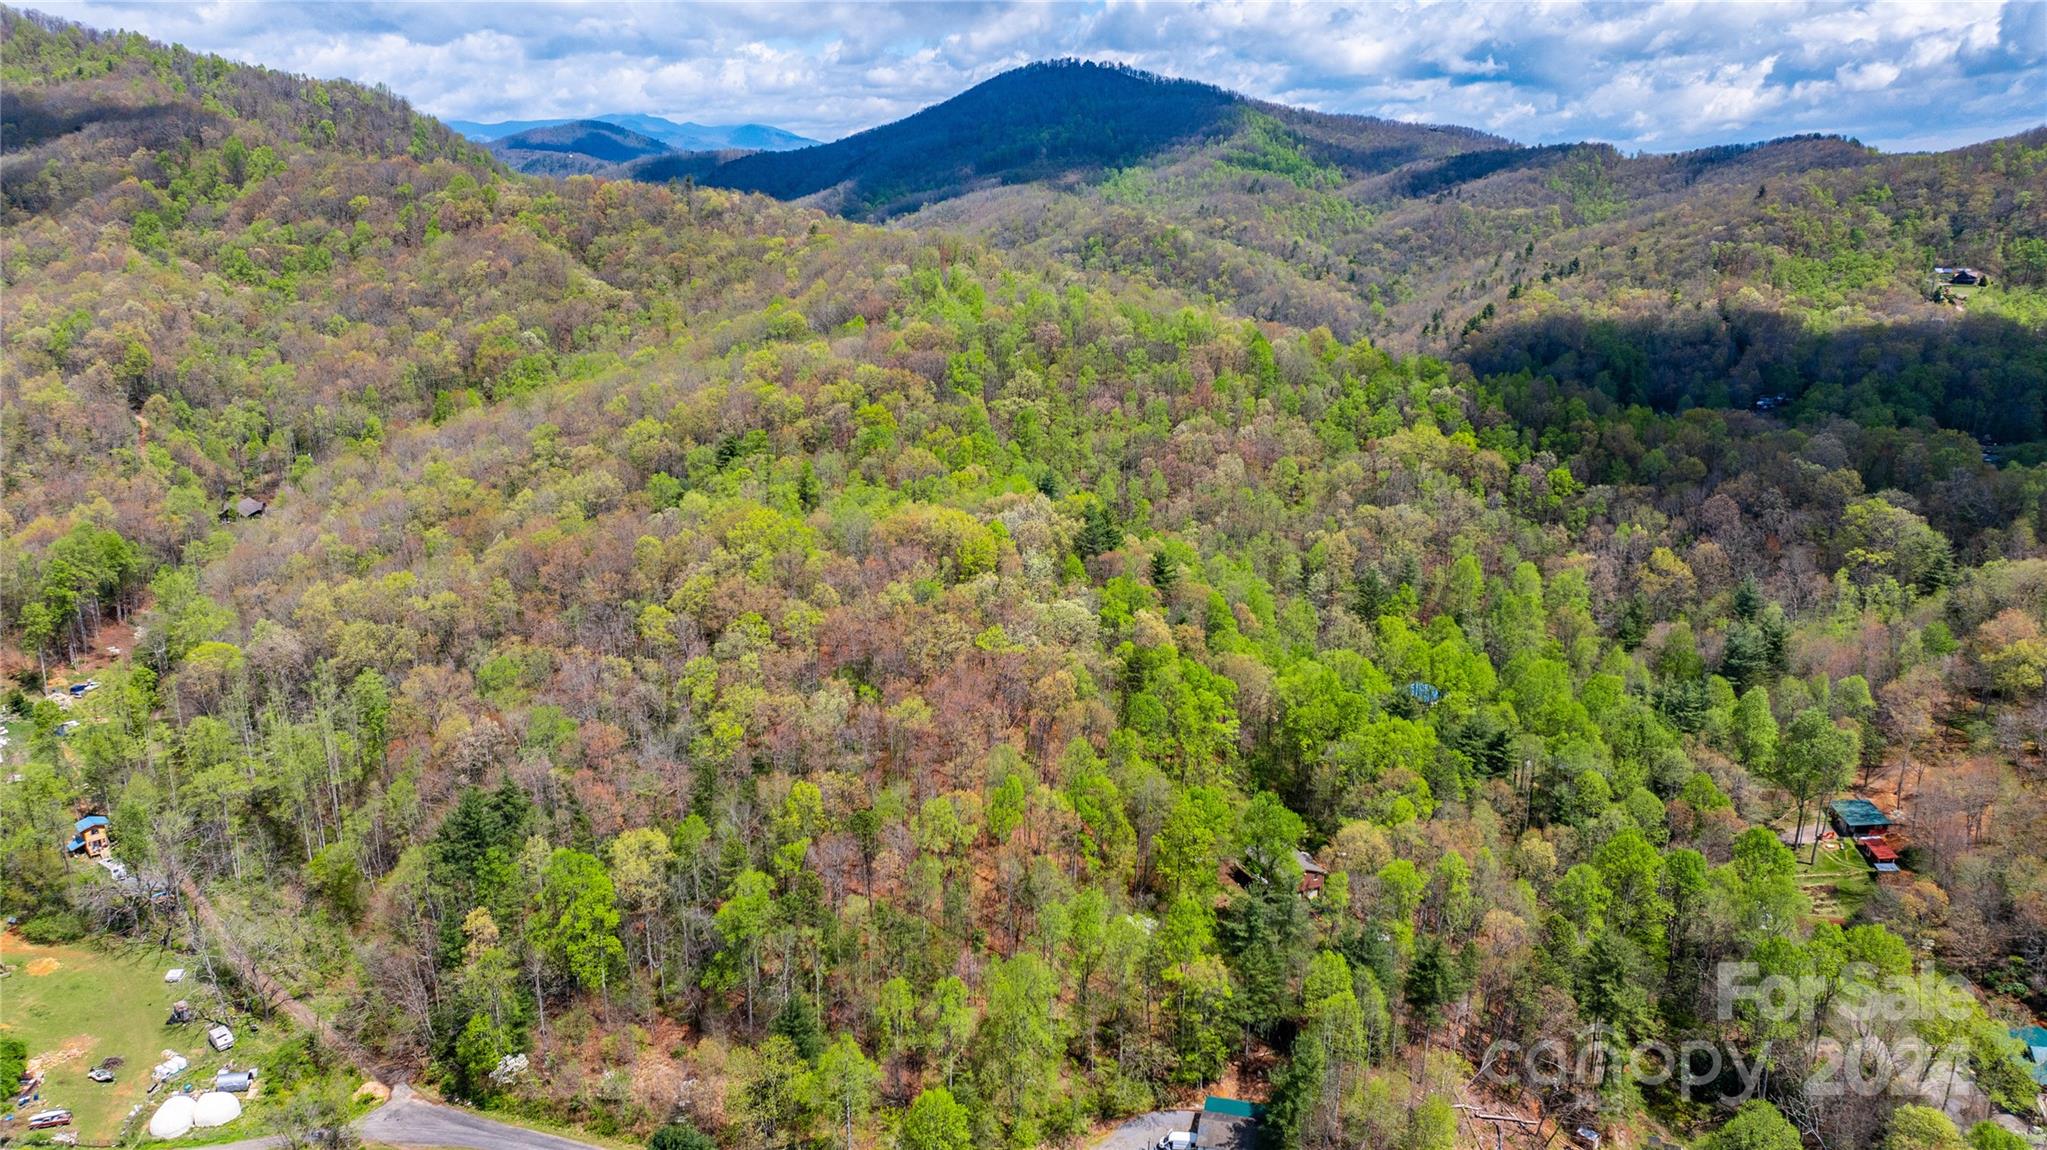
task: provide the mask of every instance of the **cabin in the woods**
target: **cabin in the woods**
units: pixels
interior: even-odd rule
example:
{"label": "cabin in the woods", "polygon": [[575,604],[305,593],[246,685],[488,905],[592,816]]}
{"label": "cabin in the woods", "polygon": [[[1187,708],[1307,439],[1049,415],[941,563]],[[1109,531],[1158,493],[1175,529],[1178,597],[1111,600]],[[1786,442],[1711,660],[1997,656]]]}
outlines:
{"label": "cabin in the woods", "polygon": [[1865,799],[1847,799],[1831,802],[1829,809],[1830,817],[1837,832],[1845,837],[1856,838],[1866,835],[1885,835],[1892,829],[1893,821],[1873,803]]}
{"label": "cabin in the woods", "polygon": [[1990,276],[1979,269],[1963,266],[1935,266],[1930,283],[1928,295],[1937,302],[1963,303],[1971,293],[1990,286]]}
{"label": "cabin in the woods", "polygon": [[242,496],[223,508],[221,518],[225,520],[258,518],[263,514],[267,507],[265,502],[249,496]]}
{"label": "cabin in the woods", "polygon": [[1900,869],[1899,856],[1887,837],[1894,825],[1892,819],[1873,803],[1864,799],[1835,800],[1829,807],[1830,818],[1838,834],[1852,841],[1866,860],[1880,873],[1893,873]]}
{"label": "cabin in the woods", "polygon": [[1296,858],[1303,872],[1299,888],[1300,893],[1311,900],[1319,897],[1328,876],[1328,870],[1315,861],[1307,852],[1296,850]]}
{"label": "cabin in the woods", "polygon": [[81,853],[95,860],[107,854],[111,847],[108,831],[110,821],[103,815],[90,815],[77,819],[74,825],[74,835],[66,848],[74,855]]}

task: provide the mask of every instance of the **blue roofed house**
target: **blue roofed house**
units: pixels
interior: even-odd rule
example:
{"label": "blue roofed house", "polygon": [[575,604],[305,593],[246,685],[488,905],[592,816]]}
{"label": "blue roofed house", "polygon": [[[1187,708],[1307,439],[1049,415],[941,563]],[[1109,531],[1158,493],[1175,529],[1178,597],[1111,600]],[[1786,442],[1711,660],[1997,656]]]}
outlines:
{"label": "blue roofed house", "polygon": [[1893,873],[1900,870],[1900,860],[1895,847],[1886,839],[1894,821],[1873,803],[1865,799],[1847,799],[1831,802],[1828,809],[1829,817],[1839,835],[1850,841],[1878,872]]}
{"label": "blue roofed house", "polygon": [[91,815],[77,819],[74,825],[74,835],[67,845],[68,851],[73,854],[83,853],[89,857],[97,859],[107,854],[111,847],[108,831],[109,820],[103,815]]}
{"label": "blue roofed house", "polygon": [[2026,1047],[2026,1055],[2034,1081],[2043,1089],[2047,1089],[2047,1026],[2012,1027],[2011,1034]]}
{"label": "blue roofed house", "polygon": [[1832,802],[1829,808],[1830,817],[1838,833],[1844,837],[1857,838],[1868,835],[1881,835],[1887,833],[1893,825],[1892,820],[1873,803],[1865,799],[1846,799]]}

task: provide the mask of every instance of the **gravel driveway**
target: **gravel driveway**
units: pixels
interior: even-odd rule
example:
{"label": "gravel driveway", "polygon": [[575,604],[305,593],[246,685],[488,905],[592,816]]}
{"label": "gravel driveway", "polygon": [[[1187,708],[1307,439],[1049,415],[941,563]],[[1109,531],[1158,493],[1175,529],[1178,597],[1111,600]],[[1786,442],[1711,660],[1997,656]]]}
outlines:
{"label": "gravel driveway", "polygon": [[1128,1120],[1104,1136],[1095,1146],[1095,1150],[1151,1150],[1164,1135],[1173,1131],[1188,1131],[1192,1129],[1196,1113],[1192,1110],[1174,1110],[1148,1113]]}

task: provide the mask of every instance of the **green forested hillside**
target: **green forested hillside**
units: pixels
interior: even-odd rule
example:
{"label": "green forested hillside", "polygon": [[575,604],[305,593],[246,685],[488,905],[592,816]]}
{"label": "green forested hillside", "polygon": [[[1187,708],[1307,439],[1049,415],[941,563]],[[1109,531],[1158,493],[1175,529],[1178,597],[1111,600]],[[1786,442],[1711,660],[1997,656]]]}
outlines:
{"label": "green forested hillside", "polygon": [[[1223,1092],[1260,1099],[1275,1146],[1439,1150],[1493,1143],[1458,1105],[1543,1120],[1527,1146],[1586,1122],[1631,1147],[1656,1132],[1717,1150],[1827,1146],[1952,1150],[1975,1121],[2035,1104],[2007,1026],[2047,1009],[2044,472],[1898,409],[1829,419],[1811,394],[1797,419],[1603,396],[1597,374],[1385,351],[1366,336],[1256,315],[1248,297],[1011,237],[865,225],[726,189],[512,176],[385,93],[299,81],[8,12],[0,73],[45,126],[6,145],[0,356],[0,704],[13,714],[0,813],[0,908],[34,939],[164,937],[218,951],[185,908],[138,896],[189,878],[245,949],[377,1063],[479,1105],[672,1148],[1090,1146],[1103,1123]],[[1500,1079],[1495,1042],[1699,1042],[1770,1070],[1735,1117],[1735,1080]],[[1260,111],[1196,179],[1343,184],[1280,114]],[[1905,811],[1905,872],[1884,877],[1793,827],[1849,794]],[[1901,1067],[1872,1094],[1827,1089],[1842,1047],[1929,1055],[1967,1090]],[[119,859],[151,881],[132,892],[62,854],[74,817],[107,813]],[[1723,963],[1807,980],[1810,1013],[1729,1001]],[[1905,986],[1923,1008],[1852,1020],[1824,1008]],[[2009,354],[1982,371],[2026,372],[2038,347],[2014,335]],[[1128,172],[1083,195],[1151,203]],[[64,709],[44,692],[91,677],[101,685]],[[1905,337],[1872,312],[1874,355]]]}
{"label": "green forested hillside", "polygon": [[[1482,374],[1518,371],[1619,404],[1744,406],[1763,396],[1789,396],[1788,416],[1838,415],[1877,425],[1922,418],[2012,445],[2042,439],[2047,372],[2039,353],[2047,287],[2047,139],[2038,132],[1941,155],[1884,156],[1839,138],[1804,138],[1678,155],[1625,157],[1605,146],[1485,149],[1382,167],[1327,119],[1281,109],[1254,117],[1233,137],[1132,166],[1084,190],[1035,186],[986,192],[925,208],[912,222],[985,235],[996,243],[1224,300],[1254,316],[1461,360]],[[1959,307],[1926,298],[1935,265],[1970,265],[1987,271],[1996,286]]]}

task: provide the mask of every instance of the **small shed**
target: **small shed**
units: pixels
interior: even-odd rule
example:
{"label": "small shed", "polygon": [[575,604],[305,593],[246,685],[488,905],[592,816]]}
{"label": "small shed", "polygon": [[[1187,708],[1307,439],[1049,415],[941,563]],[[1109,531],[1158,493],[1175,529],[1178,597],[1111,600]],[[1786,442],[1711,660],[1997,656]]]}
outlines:
{"label": "small shed", "polygon": [[111,848],[108,832],[109,820],[103,815],[90,815],[78,819],[74,824],[74,835],[67,846],[71,854],[83,853],[89,857],[97,859],[106,854]]}
{"label": "small shed", "polygon": [[224,507],[221,516],[222,520],[243,519],[253,519],[261,516],[268,506],[265,502],[246,495],[238,498]]}
{"label": "small shed", "polygon": [[1847,799],[1831,802],[1829,809],[1830,818],[1839,834],[1850,838],[1887,834],[1894,824],[1874,803],[1864,799]]}
{"label": "small shed", "polygon": [[1311,855],[1304,851],[1296,850],[1296,859],[1303,872],[1299,888],[1300,893],[1311,900],[1319,897],[1327,878],[1328,870],[1315,861]]}
{"label": "small shed", "polygon": [[257,1075],[255,1068],[241,1070],[223,1070],[217,1073],[214,1082],[214,1090],[219,1092],[246,1093],[251,1087]]}
{"label": "small shed", "polygon": [[1257,1144],[1259,1119],[1262,1108],[1256,1104],[1243,1100],[1218,1096],[1206,1096],[1202,1109],[1196,1115],[1193,1133],[1198,1150],[1249,1150]]}

